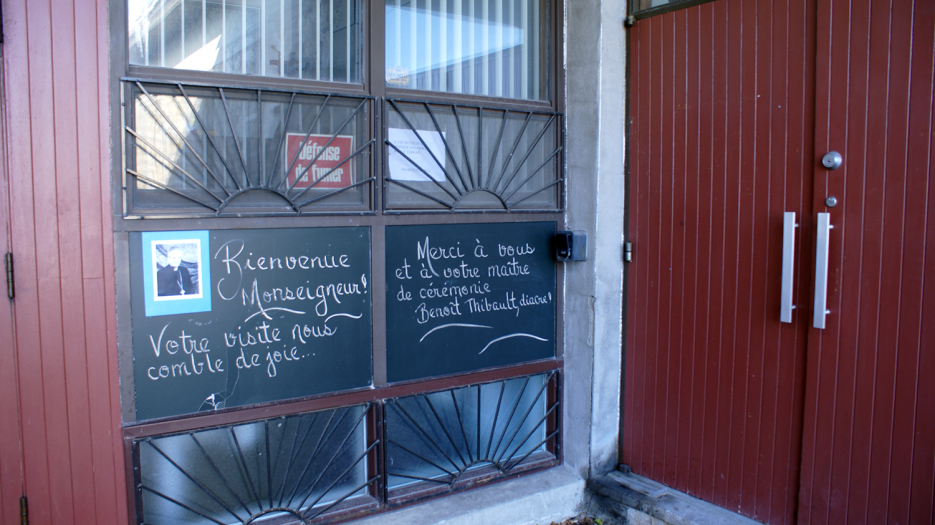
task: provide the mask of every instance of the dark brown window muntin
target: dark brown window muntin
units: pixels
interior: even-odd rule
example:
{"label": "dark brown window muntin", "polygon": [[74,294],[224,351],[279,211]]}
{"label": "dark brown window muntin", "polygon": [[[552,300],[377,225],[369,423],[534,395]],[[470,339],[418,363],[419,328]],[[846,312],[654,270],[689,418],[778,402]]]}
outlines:
{"label": "dark brown window muntin", "polygon": [[654,0],[636,0],[631,2],[630,15],[636,20],[642,19],[706,3],[711,2],[715,0],[665,0],[657,5],[652,5]]}

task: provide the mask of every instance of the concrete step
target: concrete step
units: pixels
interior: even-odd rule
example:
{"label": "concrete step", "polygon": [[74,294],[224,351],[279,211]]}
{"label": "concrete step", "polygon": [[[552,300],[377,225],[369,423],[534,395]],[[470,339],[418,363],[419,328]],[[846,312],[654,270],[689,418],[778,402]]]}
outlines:
{"label": "concrete step", "polygon": [[605,499],[605,503],[621,516],[625,516],[629,525],[763,525],[757,521],[676,490],[657,482],[630,472],[613,471],[605,475],[588,480],[588,488]]}

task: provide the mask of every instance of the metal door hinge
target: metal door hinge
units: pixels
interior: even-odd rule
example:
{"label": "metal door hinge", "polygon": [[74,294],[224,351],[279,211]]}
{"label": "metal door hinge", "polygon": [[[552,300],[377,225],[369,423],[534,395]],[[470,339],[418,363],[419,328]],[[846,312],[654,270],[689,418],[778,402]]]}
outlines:
{"label": "metal door hinge", "polygon": [[22,496],[20,500],[21,524],[22,525],[28,525],[28,511],[27,500],[26,496]]}
{"label": "metal door hinge", "polygon": [[630,263],[628,262],[632,262],[633,251],[632,248],[632,243],[630,242],[626,242],[624,248],[624,261]]}
{"label": "metal door hinge", "polygon": [[4,257],[6,273],[7,292],[9,300],[14,298],[13,262],[13,258],[12,253],[7,252]]}

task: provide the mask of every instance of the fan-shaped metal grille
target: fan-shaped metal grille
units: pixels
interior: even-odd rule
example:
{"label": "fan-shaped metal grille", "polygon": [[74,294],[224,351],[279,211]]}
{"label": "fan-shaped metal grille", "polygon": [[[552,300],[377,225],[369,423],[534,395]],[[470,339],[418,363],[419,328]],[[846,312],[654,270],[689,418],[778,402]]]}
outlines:
{"label": "fan-shaped metal grille", "polygon": [[365,495],[367,486],[375,482],[380,476],[367,472],[367,457],[379,442],[366,443],[365,420],[369,406],[356,406],[234,425],[136,440],[138,522],[142,524],[251,524],[267,518],[287,518],[306,523],[351,497]]}
{"label": "fan-shaped metal grille", "polygon": [[392,489],[419,481],[452,486],[470,471],[491,469],[506,475],[538,454],[547,455],[546,445],[556,445],[558,426],[556,421],[558,401],[549,399],[549,384],[556,378],[554,373],[544,374],[389,400],[386,404],[386,438],[388,487]]}
{"label": "fan-shaped metal grille", "polygon": [[387,210],[516,211],[559,211],[563,205],[563,154],[561,114],[490,109],[473,106],[446,105],[388,100],[386,105],[385,132],[386,160],[386,206]]}
{"label": "fan-shaped metal grille", "polygon": [[368,132],[367,117],[372,102],[367,98],[170,84],[127,82],[130,99],[126,109],[124,202],[126,216],[168,215],[183,216],[267,215],[370,210],[372,201],[370,149],[373,142]]}

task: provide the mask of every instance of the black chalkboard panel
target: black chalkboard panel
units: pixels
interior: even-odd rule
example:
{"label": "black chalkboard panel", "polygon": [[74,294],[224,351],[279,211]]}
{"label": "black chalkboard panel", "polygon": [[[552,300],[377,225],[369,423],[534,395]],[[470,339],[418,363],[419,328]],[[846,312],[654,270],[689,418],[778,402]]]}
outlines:
{"label": "black chalkboard panel", "polygon": [[556,263],[549,248],[556,230],[554,222],[397,226],[386,228],[387,324],[387,381],[394,382],[443,375],[552,357],[555,353],[556,285]]}
{"label": "black chalkboard panel", "polygon": [[371,354],[372,321],[370,232],[368,227],[338,228],[147,232],[130,233],[130,270],[136,418],[142,420],[261,403],[372,385]]}

